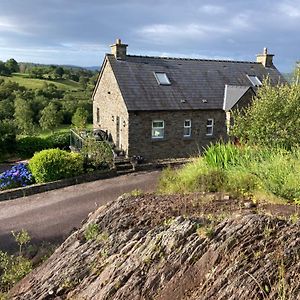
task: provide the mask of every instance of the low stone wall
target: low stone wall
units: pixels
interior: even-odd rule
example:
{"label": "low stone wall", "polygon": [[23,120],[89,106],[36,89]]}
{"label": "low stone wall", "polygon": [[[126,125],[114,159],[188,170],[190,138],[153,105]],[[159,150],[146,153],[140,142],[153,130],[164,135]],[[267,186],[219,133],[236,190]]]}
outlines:
{"label": "low stone wall", "polygon": [[60,180],[48,183],[31,185],[31,186],[17,188],[4,191],[0,191],[0,201],[9,200],[44,192],[61,188],[77,184],[113,177],[117,175],[116,170],[110,170],[108,171],[99,171],[88,173],[75,177]]}

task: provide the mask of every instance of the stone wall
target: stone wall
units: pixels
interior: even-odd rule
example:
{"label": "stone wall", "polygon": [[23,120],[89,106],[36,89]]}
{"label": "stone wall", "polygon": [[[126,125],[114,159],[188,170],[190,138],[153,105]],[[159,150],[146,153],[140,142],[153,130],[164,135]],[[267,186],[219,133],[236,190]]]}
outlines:
{"label": "stone wall", "polygon": [[[107,59],[104,64],[103,71],[101,75],[101,79],[98,86],[94,96],[93,103],[93,124],[94,128],[99,128],[108,131],[111,135],[114,142],[120,149],[127,151],[128,147],[128,113],[123,98],[112,69]],[[119,118],[119,138],[120,142],[118,146],[117,144],[117,118]],[[97,107],[99,110],[99,115],[100,119],[97,123]]]}
{"label": "stone wall", "polygon": [[[128,156],[141,155],[148,160],[153,159],[174,157],[188,157],[192,155],[196,155],[203,151],[203,147],[220,139],[227,140],[226,125],[226,119],[225,112],[221,110],[201,110],[195,111],[192,110],[188,111],[172,111],[150,112],[130,112],[129,119],[129,145]],[[152,139],[152,120],[164,120],[165,127],[163,139]],[[188,138],[183,136],[184,120],[190,119],[192,124],[192,135]],[[206,131],[207,119],[214,119],[214,130],[212,136],[206,135]]]}

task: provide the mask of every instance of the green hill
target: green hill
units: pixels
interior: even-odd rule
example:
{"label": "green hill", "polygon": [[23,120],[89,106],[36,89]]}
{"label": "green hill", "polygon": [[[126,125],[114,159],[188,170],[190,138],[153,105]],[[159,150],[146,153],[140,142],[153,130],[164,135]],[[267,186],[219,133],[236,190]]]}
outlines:
{"label": "green hill", "polygon": [[51,83],[56,85],[59,89],[66,90],[81,90],[82,88],[80,84],[78,82],[67,79],[59,79],[55,80],[39,79],[29,78],[28,74],[20,73],[13,73],[13,75],[9,76],[0,76],[0,78],[4,79],[6,81],[10,81],[8,80],[14,81],[23,86],[29,89],[38,89],[43,88],[43,87],[45,83],[49,84]]}

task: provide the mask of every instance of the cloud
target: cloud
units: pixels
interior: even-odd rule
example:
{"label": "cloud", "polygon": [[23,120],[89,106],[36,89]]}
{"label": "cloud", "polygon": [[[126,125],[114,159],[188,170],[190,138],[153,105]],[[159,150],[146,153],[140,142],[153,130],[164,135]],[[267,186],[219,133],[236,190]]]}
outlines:
{"label": "cloud", "polygon": [[291,18],[299,18],[300,20],[300,7],[299,2],[295,1],[294,4],[286,3],[282,3],[278,6],[279,12],[280,12]]}
{"label": "cloud", "polygon": [[224,13],[226,11],[224,7],[215,5],[207,4],[209,5],[205,5],[199,8],[199,11],[202,12],[212,15],[218,15]]}
{"label": "cloud", "polygon": [[26,34],[26,33],[22,27],[16,22],[15,22],[9,18],[4,16],[0,16],[0,32],[8,32],[22,34]]}
{"label": "cloud", "polygon": [[231,31],[227,28],[223,28],[217,27],[213,25],[206,25],[200,24],[193,23],[189,24],[180,24],[176,25],[172,24],[156,24],[148,25],[143,27],[137,31],[138,35],[144,38],[150,39],[154,41],[162,43],[163,42],[167,42],[170,40],[195,39],[202,40],[205,38],[214,35],[227,34]]}

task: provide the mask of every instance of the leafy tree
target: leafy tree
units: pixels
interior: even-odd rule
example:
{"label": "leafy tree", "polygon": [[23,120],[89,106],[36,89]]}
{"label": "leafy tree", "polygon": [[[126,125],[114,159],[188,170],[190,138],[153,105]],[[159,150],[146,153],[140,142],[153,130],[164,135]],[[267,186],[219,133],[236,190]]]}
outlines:
{"label": "leafy tree", "polygon": [[15,122],[20,133],[29,135],[33,133],[34,131],[33,116],[33,112],[30,106],[29,102],[21,98],[16,98],[15,103],[14,101],[15,107],[15,111],[14,115],[15,119]]}
{"label": "leafy tree", "polygon": [[84,109],[82,107],[78,107],[72,118],[72,123],[76,129],[80,131],[84,129],[85,129],[87,122],[88,116],[88,112]]}
{"label": "leafy tree", "polygon": [[8,60],[7,60],[5,64],[6,67],[10,72],[11,73],[19,72],[19,66],[16,60],[12,58]]}
{"label": "leafy tree", "polygon": [[61,112],[58,111],[56,106],[54,103],[50,103],[42,110],[41,114],[40,123],[41,128],[45,130],[50,130],[52,131],[61,124],[62,120],[62,116]]}
{"label": "leafy tree", "polygon": [[55,76],[58,78],[62,78],[62,77],[64,74],[64,69],[61,67],[57,67],[55,70]]}
{"label": "leafy tree", "polygon": [[9,119],[13,119],[14,115],[14,103],[13,101],[9,99],[5,99],[5,100],[0,101],[0,120]]}
{"label": "leafy tree", "polygon": [[16,128],[14,122],[11,120],[6,120],[8,119],[1,120],[0,118],[0,153],[10,152],[10,151],[14,150],[15,145],[16,141]]}
{"label": "leafy tree", "polygon": [[0,75],[7,76],[11,74],[10,70],[8,69],[3,61],[0,61]]}
{"label": "leafy tree", "polygon": [[257,95],[253,101],[252,105],[241,111],[238,111],[233,114],[234,124],[230,135],[237,137],[241,140],[246,141],[251,144],[258,144],[268,146],[277,146],[284,147],[288,149],[299,145],[300,137],[300,86],[295,84],[291,85],[284,85],[272,86],[266,81],[259,90]]}

